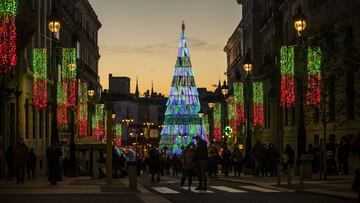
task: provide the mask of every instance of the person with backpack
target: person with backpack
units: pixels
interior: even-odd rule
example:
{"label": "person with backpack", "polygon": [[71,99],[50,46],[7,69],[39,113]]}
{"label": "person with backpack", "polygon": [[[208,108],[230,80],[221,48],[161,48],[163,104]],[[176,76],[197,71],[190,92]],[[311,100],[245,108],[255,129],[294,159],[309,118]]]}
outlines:
{"label": "person with backpack", "polygon": [[183,174],[181,180],[181,187],[183,187],[185,182],[186,178],[188,178],[188,190],[191,190],[192,179],[194,167],[194,155],[195,157],[194,150],[194,144],[192,143],[190,143],[183,151],[181,155],[181,164],[183,168]]}

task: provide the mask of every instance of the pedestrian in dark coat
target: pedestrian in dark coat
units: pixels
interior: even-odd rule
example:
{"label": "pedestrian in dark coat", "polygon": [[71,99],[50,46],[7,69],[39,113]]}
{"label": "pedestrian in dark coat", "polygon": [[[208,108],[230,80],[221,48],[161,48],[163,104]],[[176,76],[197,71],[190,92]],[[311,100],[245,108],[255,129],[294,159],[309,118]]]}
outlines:
{"label": "pedestrian in dark coat", "polygon": [[231,159],[231,153],[229,149],[225,146],[222,153],[222,158],[223,170],[226,178],[228,176],[229,172],[230,163]]}
{"label": "pedestrian in dark coat", "polygon": [[160,181],[160,173],[161,165],[160,167],[161,162],[160,157],[161,156],[158,150],[154,147],[150,150],[149,155],[150,168],[151,176],[151,180],[152,182],[156,181],[154,179],[155,173],[157,176],[157,181]]}
{"label": "pedestrian in dark coat", "polygon": [[34,149],[32,149],[34,148],[30,149],[29,155],[27,159],[27,172],[28,178],[30,181],[30,178],[35,179],[35,172],[37,159],[35,153],[34,154]]}
{"label": "pedestrian in dark coat", "polygon": [[50,147],[47,151],[48,160],[49,170],[49,181],[50,181],[52,185],[56,185],[59,177],[60,163],[60,157],[62,156],[62,152],[61,151],[58,147],[57,143],[52,143]]}
{"label": "pedestrian in dark coat", "polygon": [[24,141],[21,137],[15,149],[14,157],[15,159],[15,167],[17,182],[17,184],[22,183],[22,184],[24,183],[25,175],[25,171],[26,163],[28,155],[28,148],[24,142]]}
{"label": "pedestrian in dark coat", "polygon": [[194,144],[192,143],[190,143],[182,153],[181,158],[181,162],[183,169],[183,174],[181,180],[181,187],[183,187],[185,182],[186,178],[188,178],[188,190],[190,190],[191,189],[192,179],[194,167],[194,155],[195,157],[194,150]]}
{"label": "pedestrian in dark coat", "polygon": [[14,154],[12,146],[10,145],[7,150],[5,154],[6,162],[8,170],[7,181],[12,181],[14,174]]}
{"label": "pedestrian in dark coat", "polygon": [[278,152],[273,143],[270,143],[267,151],[267,155],[268,159],[267,160],[267,168],[270,176],[272,177],[277,175],[277,167],[276,167],[278,162],[280,158],[280,156]]}
{"label": "pedestrian in dark coat", "polygon": [[207,144],[203,139],[198,136],[195,137],[197,145],[197,146],[195,150],[195,162],[197,166],[198,171],[199,185],[196,189],[199,190],[207,190],[207,173],[206,175],[207,169],[207,165],[208,155]]}
{"label": "pedestrian in dark coat", "polygon": [[233,153],[233,157],[232,155],[234,166],[234,175],[235,177],[238,176],[240,177],[240,173],[242,172],[242,168],[243,158],[242,154],[238,147],[235,147]]}

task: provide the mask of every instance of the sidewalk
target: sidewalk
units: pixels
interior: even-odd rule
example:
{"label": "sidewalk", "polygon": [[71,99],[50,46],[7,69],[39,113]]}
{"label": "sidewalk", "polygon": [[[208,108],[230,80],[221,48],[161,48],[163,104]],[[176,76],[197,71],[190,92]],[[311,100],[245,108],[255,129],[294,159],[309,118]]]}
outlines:
{"label": "sidewalk", "polygon": [[292,192],[298,191],[307,192],[324,195],[335,196],[343,198],[355,199],[359,198],[357,194],[351,190],[352,179],[353,177],[349,175],[333,176],[328,176],[326,180],[319,180],[317,175],[313,175],[314,178],[310,180],[304,180],[302,188],[299,182],[299,176],[292,177],[291,186],[287,182],[287,176],[281,176],[281,184],[277,186],[277,177],[259,177],[257,178],[251,175],[244,175],[240,177],[234,177],[232,174],[226,177],[222,174],[217,177],[218,180],[236,182],[248,184],[253,184],[271,189],[275,189],[283,191]]}
{"label": "sidewalk", "polygon": [[82,194],[91,195],[115,195],[130,196],[135,197],[140,201],[147,203],[168,203],[169,201],[162,197],[145,189],[142,185],[138,183],[138,192],[133,192],[129,190],[128,183],[128,178],[118,179],[113,179],[112,185],[106,185],[106,178],[100,179],[93,179],[90,177],[76,177],[72,178],[64,177],[62,181],[57,182],[57,185],[52,185],[47,181],[47,177],[41,177],[34,180],[25,181],[24,184],[16,184],[16,181],[8,182],[0,180],[0,196],[3,195],[84,195]]}

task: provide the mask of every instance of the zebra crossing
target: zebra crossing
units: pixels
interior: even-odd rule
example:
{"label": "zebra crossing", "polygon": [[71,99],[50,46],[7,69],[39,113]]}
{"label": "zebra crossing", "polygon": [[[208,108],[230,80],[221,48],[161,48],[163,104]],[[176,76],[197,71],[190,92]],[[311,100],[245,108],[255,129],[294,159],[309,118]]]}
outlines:
{"label": "zebra crossing", "polygon": [[161,194],[180,194],[184,192],[201,193],[208,194],[212,194],[220,192],[232,193],[236,193],[245,194],[251,192],[272,193],[276,193],[287,192],[285,191],[275,189],[271,189],[253,185],[238,186],[234,187],[218,185],[211,185],[213,186],[209,186],[208,190],[204,191],[205,190],[195,190],[195,188],[197,188],[192,186],[189,191],[187,187],[177,188],[164,186],[158,187],[151,187],[153,190]]}

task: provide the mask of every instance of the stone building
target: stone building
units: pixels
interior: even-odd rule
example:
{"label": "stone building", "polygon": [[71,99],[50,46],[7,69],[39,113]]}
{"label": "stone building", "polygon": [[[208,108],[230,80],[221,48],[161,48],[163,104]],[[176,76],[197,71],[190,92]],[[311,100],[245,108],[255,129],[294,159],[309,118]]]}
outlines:
{"label": "stone building", "polygon": [[[97,42],[97,34],[101,24],[92,8],[87,0],[76,1],[74,0],[31,0],[29,1],[19,1],[18,13],[16,17],[17,35],[17,65],[15,74],[8,77],[1,75],[0,89],[2,93],[0,97],[1,112],[0,126],[1,130],[0,141],[1,150],[4,152],[9,145],[14,146],[19,138],[23,138],[30,149],[34,147],[34,151],[37,156],[37,175],[42,176],[46,174],[46,149],[50,144],[51,136],[53,133],[53,115],[54,110],[51,104],[54,99],[54,78],[53,74],[54,70],[53,66],[60,67],[61,63],[61,53],[60,48],[77,48],[77,78],[82,80],[97,90],[100,90],[98,71],[98,61],[100,57]],[[33,107],[33,83],[32,50],[35,48],[47,48],[48,52],[48,78],[47,107],[42,110],[38,110]],[[60,32],[52,36],[48,28],[48,22],[49,16],[55,11],[58,13],[61,21],[61,27]],[[69,133],[67,136],[63,137],[65,142],[63,148],[66,152]],[[5,170],[2,170],[1,178],[5,176]],[[2,169],[6,168],[3,162],[1,165]]]}
{"label": "stone building", "polygon": [[[298,147],[298,135],[300,116],[300,84],[298,79],[295,80],[295,89],[296,101],[294,107],[280,107],[280,50],[283,45],[295,47],[295,78],[299,78],[301,67],[306,68],[306,55],[307,47],[320,47],[322,55],[321,64],[321,93],[320,102],[318,106],[304,104],[304,118],[306,133],[306,151],[308,145],[319,146],[333,146],[344,136],[349,140],[360,131],[359,122],[360,103],[358,90],[360,83],[359,67],[360,17],[359,13],[360,3],[354,0],[337,1],[331,0],[259,0],[259,8],[252,7],[252,11],[256,11],[261,20],[258,29],[253,31],[261,34],[262,38],[261,42],[252,48],[262,50],[258,59],[253,57],[254,64],[258,63],[258,73],[255,78],[264,83],[264,111],[265,123],[260,137],[263,143],[275,143],[281,152],[288,143],[296,152]],[[294,27],[293,20],[299,6],[308,20],[306,29],[300,39]],[[237,1],[243,5],[243,15],[247,16],[247,1]],[[244,43],[249,35],[244,30],[243,39]],[[304,79],[303,86],[305,91],[307,87]],[[228,70],[232,64],[228,62]],[[241,21],[245,21],[244,16]]]}

